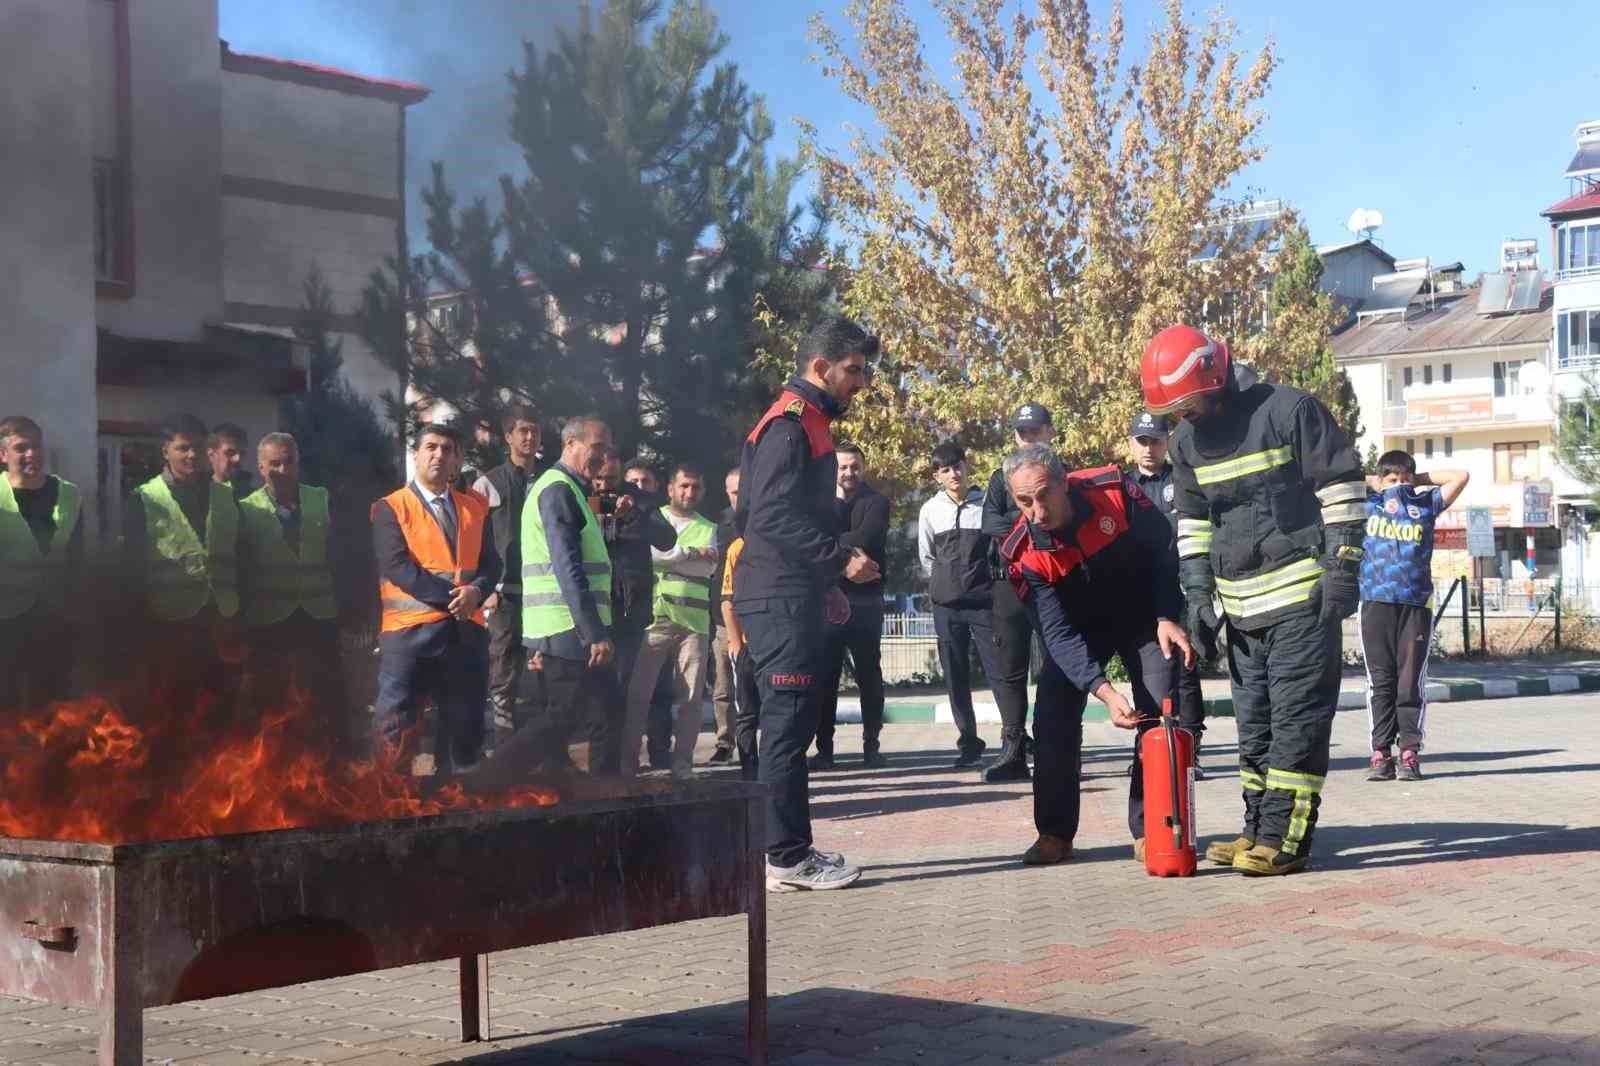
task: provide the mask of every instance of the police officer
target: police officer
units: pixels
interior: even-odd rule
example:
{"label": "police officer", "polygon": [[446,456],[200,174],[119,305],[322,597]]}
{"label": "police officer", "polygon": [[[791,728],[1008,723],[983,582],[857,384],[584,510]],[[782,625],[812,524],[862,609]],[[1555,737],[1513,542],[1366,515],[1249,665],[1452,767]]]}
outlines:
{"label": "police officer", "polygon": [[841,544],[836,517],[836,463],[829,425],[865,385],[880,342],[849,319],[828,317],[810,331],[799,347],[797,372],[748,436],[741,453],[741,491],[736,520],[745,541],[734,593],[734,608],[744,629],[760,691],[759,777],[769,788],[768,811],[767,884],[770,891],[841,888],[859,879],[860,871],[837,854],[817,851],[812,845],[806,753],[816,731],[824,617],[835,623],[848,619],[849,601],[835,583],[839,576],[861,583],[879,578],[879,566],[864,553]]}
{"label": "police officer", "polygon": [[1188,325],[1174,325],[1155,335],[1143,355],[1141,374],[1145,402],[1152,414],[1183,414],[1171,441],[1181,579],[1191,636],[1206,648],[1218,627],[1211,601],[1219,592],[1226,618],[1245,812],[1240,837],[1208,847],[1207,858],[1251,875],[1288,874],[1306,866],[1325,777],[1341,665],[1341,621],[1357,609],[1366,492],[1360,464],[1349,439],[1319,400],[1291,387],[1239,381],[1226,346]]}
{"label": "police officer", "polygon": [[[1172,465],[1167,461],[1168,427],[1166,418],[1142,410],[1134,419],[1129,429],[1129,449],[1134,467],[1130,474],[1131,480],[1168,519],[1175,531],[1178,518],[1173,503],[1175,492],[1172,480]],[[1180,723],[1194,734],[1197,760],[1204,729],[1205,710],[1198,661],[1181,673],[1176,698]],[[1204,779],[1204,773],[1197,761],[1194,770],[1197,779]]]}
{"label": "police officer", "polygon": [[72,634],[65,617],[65,606],[73,601],[71,586],[83,569],[83,536],[80,493],[73,483],[47,473],[42,428],[29,417],[17,415],[0,420],[0,453],[4,460],[4,472],[0,474],[0,706],[35,708],[67,696],[74,653]]}
{"label": "police officer", "polygon": [[[1012,496],[1023,516],[1000,546],[1000,555],[1045,644],[1048,657],[1040,673],[1035,725],[1034,812],[1038,838],[1022,857],[1028,865],[1049,865],[1068,860],[1078,825],[1082,714],[1090,693],[1107,706],[1114,725],[1130,729],[1156,717],[1178,661],[1193,665],[1193,650],[1177,621],[1179,601],[1170,525],[1114,466],[1068,473],[1050,447],[1031,443],[1010,454],[1003,467]],[[1142,778],[1133,776],[1129,806],[1135,858],[1143,858]],[[1135,696],[1132,707],[1105,677],[1111,655],[1118,654],[1128,671]]]}

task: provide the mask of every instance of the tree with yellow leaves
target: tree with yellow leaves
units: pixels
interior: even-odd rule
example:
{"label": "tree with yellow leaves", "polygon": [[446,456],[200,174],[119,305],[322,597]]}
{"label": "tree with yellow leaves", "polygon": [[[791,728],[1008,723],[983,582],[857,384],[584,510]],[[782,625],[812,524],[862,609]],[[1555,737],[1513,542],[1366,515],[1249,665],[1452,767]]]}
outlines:
{"label": "tree with yellow leaves", "polygon": [[[845,308],[882,334],[886,356],[871,393],[859,398],[841,432],[872,446],[876,476],[906,486],[923,481],[930,444],[957,434],[984,467],[998,459],[1008,441],[1005,419],[1024,399],[1043,402],[1055,412],[1062,457],[1078,465],[1122,460],[1125,429],[1140,403],[1137,366],[1147,339],[1173,321],[1203,322],[1225,339],[1240,341],[1266,323],[1270,250],[1283,227],[1240,224],[1250,204],[1225,198],[1245,167],[1260,158],[1261,102],[1276,61],[1270,44],[1250,58],[1233,50],[1235,27],[1218,15],[1194,28],[1172,0],[1142,59],[1129,56],[1121,7],[1097,30],[1084,0],[1036,0],[1025,14],[1014,0],[932,0],[953,44],[954,80],[936,74],[905,0],[849,0],[850,40],[818,17],[812,27],[825,73],[876,117],[879,135],[857,134],[842,154],[821,147],[814,129],[805,130],[807,150],[855,250]],[[1272,377],[1272,353],[1257,351],[1258,368]]]}

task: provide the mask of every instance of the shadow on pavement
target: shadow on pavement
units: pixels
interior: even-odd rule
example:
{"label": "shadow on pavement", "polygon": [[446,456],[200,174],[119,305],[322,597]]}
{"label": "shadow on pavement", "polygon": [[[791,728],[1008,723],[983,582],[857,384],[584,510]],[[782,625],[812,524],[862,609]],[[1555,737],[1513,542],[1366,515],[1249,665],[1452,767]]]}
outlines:
{"label": "shadow on pavement", "polygon": [[[930,1061],[948,1061],[937,1052],[990,1037],[1005,1045],[1009,1062],[1039,1065],[1073,1052],[1089,1053],[1106,1042],[1139,1033],[1137,1026],[1110,1021],[902,995],[823,987],[769,998],[769,1062],[797,1066],[852,1066],[863,1063],[913,1062],[920,1047],[933,1053]],[[494,1043],[518,1045],[475,1055],[465,1046],[458,1061],[475,1065],[602,1063],[610,1064],[724,1066],[745,1063],[746,1009],[743,1001],[626,1020],[610,1026],[554,1028],[522,1033],[493,1032]]]}
{"label": "shadow on pavement", "polygon": [[[1564,753],[1568,749],[1527,749],[1510,751],[1478,751],[1437,753],[1426,750],[1422,752],[1424,763],[1424,773],[1429,777],[1467,776],[1489,773],[1524,772],[1549,772],[1564,769],[1581,769],[1585,767],[1569,767],[1545,766],[1524,768],[1464,771],[1444,771],[1434,772],[1428,769],[1427,763],[1495,762]],[[1364,769],[1369,765],[1370,754],[1361,756],[1345,756],[1330,760],[1330,771]]]}
{"label": "shadow on pavement", "polygon": [[1574,827],[1518,823],[1468,822],[1420,822],[1363,826],[1322,825],[1316,831],[1314,864],[1324,870],[1400,866],[1521,855],[1554,855],[1600,850],[1600,827]]}

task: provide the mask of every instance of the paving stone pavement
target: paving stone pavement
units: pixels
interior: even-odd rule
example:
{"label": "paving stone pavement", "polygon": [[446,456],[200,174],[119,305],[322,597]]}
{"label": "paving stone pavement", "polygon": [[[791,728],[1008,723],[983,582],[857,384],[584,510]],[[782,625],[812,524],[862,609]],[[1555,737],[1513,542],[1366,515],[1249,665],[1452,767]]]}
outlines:
{"label": "paving stone pavement", "polygon": [[[877,774],[854,770],[859,732],[840,730],[840,771],[812,777],[818,843],[868,865],[861,883],[845,892],[770,896],[771,1062],[785,1066],[1166,1063],[1600,1063],[1595,1000],[1600,991],[1600,919],[1593,905],[1600,876],[1600,764],[1592,731],[1600,696],[1576,694],[1433,707],[1422,783],[1365,783],[1366,716],[1341,712],[1312,870],[1287,878],[1253,881],[1210,867],[1191,880],[1154,880],[1130,860],[1124,820],[1127,736],[1102,723],[1087,723],[1084,817],[1075,861],[1055,868],[1024,869],[1016,858],[1033,837],[1026,785],[993,787],[953,770],[950,727],[889,726],[884,741],[893,765]],[[147,1011],[147,1062],[251,1066],[269,1064],[727,1064],[743,1062],[744,920],[711,920],[494,955],[492,1041],[460,1045],[454,964],[422,966]],[[0,1062],[63,1066],[93,1063],[94,1019],[88,1013],[0,998]],[[1202,836],[1232,836],[1240,800],[1231,766],[1233,721],[1219,720],[1207,735],[1198,800]]]}

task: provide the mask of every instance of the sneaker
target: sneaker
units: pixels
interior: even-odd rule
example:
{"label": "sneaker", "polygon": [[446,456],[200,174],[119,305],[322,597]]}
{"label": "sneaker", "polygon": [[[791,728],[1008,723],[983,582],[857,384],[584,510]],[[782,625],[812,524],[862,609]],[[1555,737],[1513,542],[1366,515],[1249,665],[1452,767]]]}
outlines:
{"label": "sneaker", "polygon": [[1021,861],[1027,865],[1054,865],[1070,859],[1072,854],[1072,845],[1070,841],[1048,834],[1041,834],[1032,846],[1028,848]]}
{"label": "sneaker", "polygon": [[719,747],[712,754],[707,761],[707,765],[726,765],[731,763],[733,759],[733,753],[732,749]]}
{"label": "sneaker", "polygon": [[1145,838],[1140,837],[1134,840],[1132,845],[1133,859],[1137,862],[1144,863],[1146,847]]}
{"label": "sneaker", "polygon": [[799,863],[790,867],[776,867],[768,860],[766,866],[766,885],[768,892],[777,893],[805,890],[829,890],[845,888],[859,879],[861,872],[859,868],[843,863],[841,856],[838,866],[824,860],[821,853],[813,851]]}
{"label": "sneaker", "polygon": [[1232,866],[1236,856],[1253,848],[1255,843],[1254,839],[1243,834],[1231,841],[1217,841],[1208,845],[1205,852],[1207,860],[1223,866]]}
{"label": "sneaker", "polygon": [[807,763],[808,769],[812,771],[830,771],[835,769],[834,757],[829,753],[818,752],[809,759]]}
{"label": "sneaker", "polygon": [[953,769],[966,769],[975,767],[981,764],[983,748],[961,751],[953,765]]}
{"label": "sneaker", "polygon": [[1422,777],[1418,755],[1416,751],[1407,749],[1401,753],[1397,776],[1398,780],[1405,781],[1420,781]]}
{"label": "sneaker", "polygon": [[812,858],[827,865],[838,867],[846,866],[845,858],[842,853],[829,852],[812,847],[810,853]]}
{"label": "sneaker", "polygon": [[862,764],[864,768],[871,769],[880,769],[888,766],[888,759],[878,751],[874,750],[863,753]]}
{"label": "sneaker", "polygon": [[1247,876],[1273,876],[1290,874],[1305,868],[1309,856],[1304,854],[1292,855],[1267,844],[1258,844],[1248,850],[1237,853],[1231,866]]}
{"label": "sneaker", "polygon": [[1385,750],[1375,750],[1371,756],[1369,772],[1367,776],[1367,781],[1387,781],[1396,779],[1396,770],[1395,759]]}

